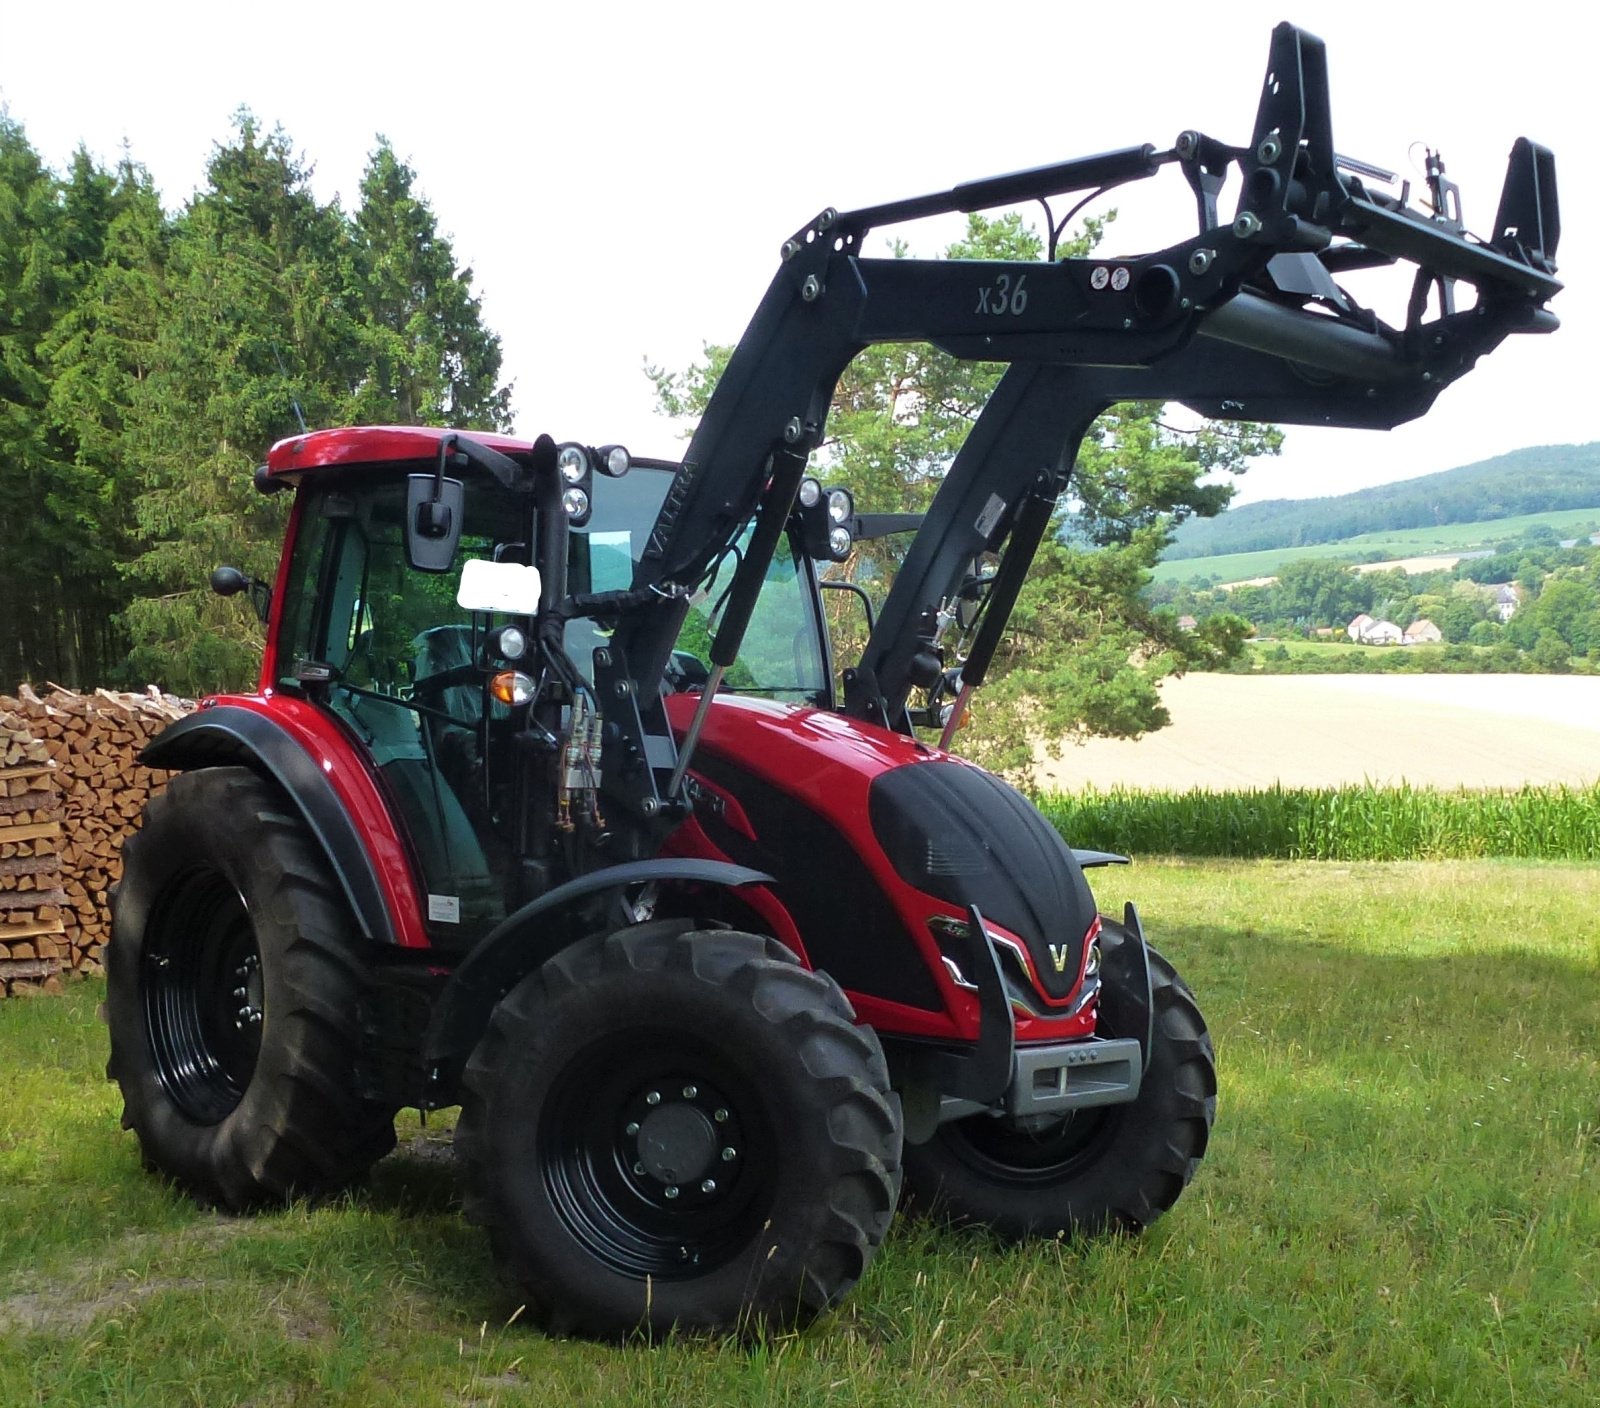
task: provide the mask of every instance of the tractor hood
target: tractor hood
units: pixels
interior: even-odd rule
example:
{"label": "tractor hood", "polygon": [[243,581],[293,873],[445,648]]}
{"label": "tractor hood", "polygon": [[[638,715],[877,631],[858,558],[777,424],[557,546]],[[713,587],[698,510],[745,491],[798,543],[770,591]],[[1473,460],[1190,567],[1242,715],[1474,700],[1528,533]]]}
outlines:
{"label": "tractor hood", "polygon": [[[936,999],[921,964],[884,964],[883,954],[905,950],[888,930],[914,935],[919,947],[928,943],[930,916],[962,916],[975,905],[988,923],[1017,938],[1027,953],[1012,976],[1034,992],[1030,1005],[1042,1013],[1066,1003],[1080,985],[1086,940],[1097,913],[1079,863],[1058,834],[1021,793],[979,767],[901,735],[836,714],[731,696],[719,698],[711,709],[690,770],[696,796],[695,822],[722,853],[775,875],[812,960],[848,987],[923,1007]],[[695,700],[682,695],[666,701],[676,729],[685,728]]]}

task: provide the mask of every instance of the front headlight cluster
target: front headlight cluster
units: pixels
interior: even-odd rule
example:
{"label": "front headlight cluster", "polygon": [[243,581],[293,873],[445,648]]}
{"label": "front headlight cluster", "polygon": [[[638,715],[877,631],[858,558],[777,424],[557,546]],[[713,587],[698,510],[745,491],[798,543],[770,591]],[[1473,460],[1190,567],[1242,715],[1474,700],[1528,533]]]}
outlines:
{"label": "front headlight cluster", "polygon": [[808,477],[801,481],[797,497],[797,515],[805,553],[815,560],[840,562],[847,558],[853,546],[856,517],[853,497],[849,490],[839,487],[825,489],[816,479]]}
{"label": "front headlight cluster", "polygon": [[608,477],[619,478],[626,474],[632,466],[631,456],[625,447],[618,445],[603,446],[595,449],[576,443],[568,443],[558,447],[557,469],[563,484],[562,505],[574,525],[579,526],[586,522],[592,507],[593,478],[596,470]]}

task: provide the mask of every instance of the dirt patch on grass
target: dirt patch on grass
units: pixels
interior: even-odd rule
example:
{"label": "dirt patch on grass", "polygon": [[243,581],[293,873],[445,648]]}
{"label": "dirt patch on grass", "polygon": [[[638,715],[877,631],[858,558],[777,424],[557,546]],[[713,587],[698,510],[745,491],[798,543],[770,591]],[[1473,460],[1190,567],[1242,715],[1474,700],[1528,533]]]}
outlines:
{"label": "dirt patch on grass", "polygon": [[175,1290],[199,1290],[208,1283],[195,1278],[154,1277],[136,1279],[124,1276],[90,1298],[73,1298],[53,1289],[47,1292],[27,1293],[0,1298],[0,1334],[52,1334],[70,1336],[86,1332],[97,1323],[116,1318],[152,1296]]}
{"label": "dirt patch on grass", "polygon": [[221,1247],[253,1226],[249,1219],[220,1218],[175,1234],[131,1233],[110,1242],[100,1254],[78,1258],[46,1275],[28,1271],[0,1291],[0,1335],[33,1334],[78,1335],[106,1320],[115,1318],[154,1296],[171,1291],[198,1290],[216,1284],[197,1277],[153,1272],[142,1274],[132,1268],[144,1262],[180,1263],[186,1254]]}
{"label": "dirt patch on grass", "polygon": [[1362,784],[1497,788],[1536,784],[1588,785],[1600,782],[1600,678],[1522,675],[1314,676],[1241,676],[1192,674],[1162,686],[1173,724],[1139,740],[1096,739],[1041,764],[1041,785],[1062,790],[1118,786],[1165,790],[1233,790],[1272,786],[1317,787]]}

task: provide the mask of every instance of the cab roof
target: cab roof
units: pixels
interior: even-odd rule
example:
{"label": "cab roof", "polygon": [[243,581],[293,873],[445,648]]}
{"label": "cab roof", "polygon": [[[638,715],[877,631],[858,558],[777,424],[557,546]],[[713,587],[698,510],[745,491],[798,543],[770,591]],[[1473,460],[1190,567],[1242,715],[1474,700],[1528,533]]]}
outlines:
{"label": "cab roof", "polygon": [[441,440],[447,435],[460,434],[507,455],[518,456],[532,451],[533,442],[493,432],[452,430],[448,428],[405,426],[365,426],[322,430],[282,439],[270,449],[265,469],[269,478],[289,477],[318,469],[435,460]]}

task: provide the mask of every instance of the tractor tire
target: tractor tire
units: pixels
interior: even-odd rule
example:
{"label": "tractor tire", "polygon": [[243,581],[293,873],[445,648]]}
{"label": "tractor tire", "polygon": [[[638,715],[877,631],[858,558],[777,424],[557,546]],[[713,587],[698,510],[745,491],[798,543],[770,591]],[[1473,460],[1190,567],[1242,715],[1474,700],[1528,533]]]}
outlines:
{"label": "tractor tire", "polygon": [[338,1190],[394,1146],[393,1111],[357,1095],[356,1065],[361,1036],[358,1006],[365,985],[359,932],[318,845],[276,789],[245,768],[221,767],[178,775],[148,806],[142,826],[127,842],[107,953],[107,1018],[112,1049],[106,1075],[120,1085],[124,1100],[123,1126],[136,1132],[145,1163],[204,1201],[234,1210]]}
{"label": "tractor tire", "polygon": [[608,1338],[678,1329],[722,1332],[797,1328],[838,1303],[863,1274],[894,1216],[902,1133],[881,1048],[831,980],[802,968],[776,940],[730,931],[691,932],[685,921],[659,921],[583,940],[523,979],[500,1003],[464,1074],[458,1141],[468,1219],[487,1229],[498,1266],[531,1318],[553,1332]]}
{"label": "tractor tire", "polygon": [[[1128,1104],[1087,1108],[1059,1117],[1021,1121],[982,1114],[943,1124],[928,1142],[905,1148],[905,1181],[908,1204],[952,1222],[985,1226],[1006,1239],[1089,1236],[1109,1231],[1139,1231],[1176,1203],[1204,1156],[1215,1112],[1216,1083],[1213,1047],[1195,999],[1172,967],[1151,947],[1152,1046],[1138,1097]],[[1144,1038],[1142,993],[1119,1030],[1119,995],[1109,987],[1102,998],[1101,1035]],[[1102,944],[1108,956],[1123,943],[1138,942],[1121,924],[1103,918]]]}

